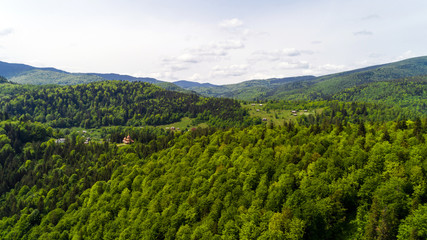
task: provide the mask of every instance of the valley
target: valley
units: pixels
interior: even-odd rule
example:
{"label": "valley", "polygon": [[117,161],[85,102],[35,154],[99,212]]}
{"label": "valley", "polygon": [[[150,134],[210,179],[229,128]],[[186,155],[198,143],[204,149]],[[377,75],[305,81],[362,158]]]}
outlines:
{"label": "valley", "polygon": [[232,85],[203,84],[183,81],[172,84],[149,78],[139,78],[117,74],[75,74],[51,68],[38,69],[27,65],[0,63],[0,111],[0,239],[422,239],[426,237],[427,197],[427,57],[422,57],[325,76],[305,76],[279,79],[253,80]]}

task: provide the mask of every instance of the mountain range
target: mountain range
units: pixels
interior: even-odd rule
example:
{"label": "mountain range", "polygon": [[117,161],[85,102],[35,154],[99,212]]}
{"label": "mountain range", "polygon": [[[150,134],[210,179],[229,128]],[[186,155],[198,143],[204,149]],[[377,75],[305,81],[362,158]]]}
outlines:
{"label": "mountain range", "polygon": [[53,68],[39,68],[23,64],[17,64],[0,62],[0,76],[6,77],[9,81],[21,84],[26,84],[41,85],[48,84],[71,85],[106,80],[139,81],[151,83],[159,86],[168,90],[185,91],[192,91],[205,96],[216,97],[225,97],[243,100],[270,100],[274,99],[289,100],[309,100],[330,99],[344,91],[361,86],[369,87],[368,85],[372,83],[397,80],[402,80],[406,78],[417,77],[417,81],[424,85],[426,80],[420,81],[420,77],[427,75],[427,56],[403,60],[397,62],[379,65],[322,76],[303,76],[283,78],[276,78],[260,80],[250,80],[235,84],[221,85],[216,85],[209,83],[200,83],[182,80],[171,83],[151,78],[136,77],[125,75],[111,73],[107,74],[103,73],[72,73]]}
{"label": "mountain range", "polygon": [[262,80],[253,80],[235,84],[208,87],[204,86],[194,86],[188,87],[177,84],[183,88],[194,91],[206,96],[223,97],[229,97],[244,100],[270,100],[274,99],[295,100],[302,100],[300,99],[312,100],[328,98],[346,89],[376,82],[397,80],[411,77],[427,75],[427,57],[418,57],[397,62],[379,65],[333,74],[322,76],[307,76],[284,78],[277,78]]}
{"label": "mountain range", "polygon": [[[0,78],[0,239],[427,239],[427,167],[425,163],[427,131],[427,57],[422,57],[325,76],[307,76],[249,81],[230,85],[217,85],[184,81],[168,83],[148,78],[137,78],[120,74],[71,73],[51,68],[35,68],[28,65],[1,63]],[[162,89],[161,85],[190,93]],[[239,101],[231,98],[263,101]],[[218,97],[204,97],[200,94]]]}

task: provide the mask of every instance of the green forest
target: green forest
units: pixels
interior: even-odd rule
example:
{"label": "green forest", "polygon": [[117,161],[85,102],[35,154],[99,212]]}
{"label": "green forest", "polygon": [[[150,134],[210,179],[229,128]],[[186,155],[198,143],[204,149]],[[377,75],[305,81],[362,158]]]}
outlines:
{"label": "green forest", "polygon": [[[170,91],[145,82],[103,81],[69,86],[49,85],[44,86],[20,85],[0,77],[0,239],[305,239],[427,239],[427,146],[426,77],[419,76],[389,81],[376,81],[351,87],[332,95],[314,100],[309,97],[291,100],[284,98],[247,102],[226,98],[203,97],[195,93]],[[242,106],[252,104],[264,112],[283,116],[293,110],[299,113],[288,117],[263,120]],[[191,122],[186,129],[171,129],[163,126],[178,122],[187,117]],[[99,131],[99,139],[90,141],[86,131]],[[128,135],[132,140],[132,144],[124,144],[122,140]],[[205,127],[195,127],[203,122]]]}
{"label": "green forest", "polygon": [[[423,100],[426,105],[427,93],[427,57],[423,56],[404,60],[397,62],[391,63],[327,75],[321,76],[306,76],[255,80],[245,81],[240,83],[216,86],[184,85],[177,84],[186,89],[195,91],[205,96],[226,97],[249,101],[260,100],[300,100],[304,99],[309,101],[328,100],[337,97],[343,100],[350,100],[349,97],[354,101],[366,101],[379,100],[379,98],[386,98],[388,102],[394,98],[387,93],[399,94],[404,100],[407,96],[401,94],[407,94],[411,97],[421,97],[418,101]],[[344,95],[350,91],[358,91],[362,89],[369,94],[366,96],[357,95],[353,96]],[[410,87],[416,87],[418,91],[414,92]],[[410,84],[402,84],[403,81]]]}
{"label": "green forest", "polygon": [[394,239],[422,239],[427,237],[426,206],[426,163],[427,149],[425,143],[427,121],[409,121],[336,125],[324,123],[316,127],[289,122],[282,126],[258,125],[240,129],[196,129],[183,133],[151,129],[135,131],[135,144],[119,147],[114,143],[96,143],[84,144],[84,139],[71,133],[62,144],[52,139],[56,132],[37,123],[9,121],[1,121],[1,138],[2,180],[2,186],[0,234],[2,239],[256,239]]}
{"label": "green forest", "polygon": [[166,90],[144,82],[108,81],[102,81],[94,83],[70,86],[50,88],[46,87],[4,97],[0,101],[1,110],[12,116],[25,119],[46,123],[50,126],[60,128],[66,128],[78,126],[86,128],[96,128],[102,126],[129,125],[133,126],[160,125],[178,121],[184,116],[196,118],[201,121],[206,120],[215,125],[226,123],[240,125],[247,113],[239,107],[239,101],[223,98],[203,98],[198,95]]}

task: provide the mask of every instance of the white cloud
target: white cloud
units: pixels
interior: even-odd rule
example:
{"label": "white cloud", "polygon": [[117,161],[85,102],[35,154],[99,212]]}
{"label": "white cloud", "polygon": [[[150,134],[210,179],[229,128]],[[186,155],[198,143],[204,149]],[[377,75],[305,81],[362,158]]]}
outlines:
{"label": "white cloud", "polygon": [[176,60],[182,62],[192,63],[196,63],[200,61],[200,59],[196,56],[192,54],[184,53],[186,54],[183,54],[177,57]]}
{"label": "white cloud", "polygon": [[195,73],[188,79],[191,81],[195,81],[196,82],[200,81],[201,77],[201,75],[197,73]]}
{"label": "white cloud", "polygon": [[[215,41],[211,42],[211,43],[194,48],[187,49],[180,55],[163,58],[161,62],[161,69],[165,72],[170,74],[163,75],[158,73],[152,74],[151,76],[170,80],[174,79],[173,73],[193,69],[194,65],[198,63],[198,69],[206,67],[206,62],[219,61],[229,54],[230,51],[245,48],[244,44],[241,40],[235,39],[225,39],[227,40]],[[212,72],[212,76],[220,76],[218,75],[227,76],[238,76],[243,69],[235,66],[233,68],[227,69],[214,68]],[[190,80],[201,81],[202,77],[198,74],[193,74]]]}
{"label": "white cloud", "polygon": [[214,42],[207,45],[203,45],[198,47],[186,50],[182,55],[165,58],[162,59],[163,63],[167,65],[174,65],[181,66],[184,64],[189,64],[200,63],[200,62],[218,58],[219,57],[223,57],[227,55],[230,50],[245,48],[243,42],[239,40],[229,40],[231,39],[222,41]]}
{"label": "white cloud", "polygon": [[279,78],[283,77],[283,76],[275,74],[261,73],[254,73],[256,74],[252,74],[248,76],[248,80],[259,80],[264,79]]}
{"label": "white cloud", "polygon": [[1,29],[0,32],[0,36],[5,36],[10,34],[13,33],[14,30],[11,28],[7,28],[5,29]]}
{"label": "white cloud", "polygon": [[223,21],[219,23],[219,27],[229,34],[242,39],[246,39],[251,36],[260,36],[266,34],[265,32],[261,32],[255,31],[244,26],[244,22],[236,18],[232,18],[234,19],[228,19]]}
{"label": "white cloud", "polygon": [[227,40],[223,41],[220,41],[216,43],[211,44],[213,48],[224,49],[222,50],[236,49],[240,49],[245,47],[242,41],[240,40]]}
{"label": "white cloud", "polygon": [[174,72],[181,71],[189,69],[189,65],[192,64],[200,62],[201,60],[199,57],[192,54],[191,54],[186,53],[181,55],[165,58],[162,59],[162,67],[164,71],[169,72]]}
{"label": "white cloud", "polygon": [[216,77],[232,77],[241,76],[247,73],[247,65],[243,64],[239,64],[241,65],[232,65],[224,67],[220,66],[216,66],[212,68],[211,75],[211,76]]}
{"label": "white cloud", "polygon": [[243,21],[240,20],[236,18],[232,18],[234,19],[227,19],[220,22],[219,26],[223,28],[231,29],[236,28],[243,26]]}
{"label": "white cloud", "polygon": [[313,54],[313,51],[307,50],[298,50],[294,48],[283,48],[285,49],[266,51],[257,51],[251,54],[253,55],[249,58],[249,61],[254,62],[261,61],[265,61],[280,62],[287,61],[288,58],[291,58],[299,56],[303,54]]}
{"label": "white cloud", "polygon": [[358,36],[368,36],[373,35],[373,32],[365,30],[361,30],[363,31],[354,32],[353,35]]}
{"label": "white cloud", "polygon": [[165,63],[196,63],[200,61],[200,60],[197,55],[186,53],[183,54],[178,56],[172,57],[164,58],[161,60]]}
{"label": "white cloud", "polygon": [[398,59],[396,60],[402,60],[410,58],[415,57],[415,56],[411,50],[408,50],[402,54],[396,58]]}
{"label": "white cloud", "polygon": [[166,67],[171,71],[174,72],[180,71],[187,70],[189,67],[182,63],[173,63],[175,64],[171,64]]}
{"label": "white cloud", "polygon": [[362,18],[362,20],[373,20],[378,19],[381,17],[377,14],[372,14],[368,15]]}
{"label": "white cloud", "polygon": [[324,64],[326,65],[322,65],[318,67],[319,70],[323,72],[330,72],[341,71],[345,69],[347,67],[343,65],[328,64]]}
{"label": "white cloud", "polygon": [[278,68],[283,69],[308,69],[310,66],[308,62],[307,61],[303,61],[293,60],[294,61],[281,62],[279,63]]}
{"label": "white cloud", "polygon": [[148,77],[154,78],[160,80],[177,80],[178,78],[174,76],[172,72],[153,72],[148,74]]}
{"label": "white cloud", "polygon": [[286,56],[291,56],[289,57],[297,56],[301,55],[301,52],[300,51],[295,49],[296,48],[289,48],[281,50],[281,54],[285,55]]}
{"label": "white cloud", "polygon": [[344,71],[348,69],[348,67],[344,65],[330,64],[319,65],[309,64],[303,61],[299,64],[301,68],[289,68],[294,66],[298,67],[298,63],[293,63],[296,65],[292,65],[292,62],[288,65],[285,64],[281,66],[285,68],[289,66],[288,70],[296,70],[300,73],[297,75],[311,75],[320,76],[339,72]]}
{"label": "white cloud", "polygon": [[219,57],[227,55],[229,50],[241,49],[245,47],[244,43],[240,40],[230,39],[226,40],[214,42],[212,42],[209,44],[200,46],[189,50],[192,54],[199,56],[212,57]]}
{"label": "white cloud", "polygon": [[[5,60],[39,66],[43,65],[61,68],[68,71],[75,69],[82,72],[140,72],[141,77],[153,71],[151,75],[166,81],[175,76],[182,79],[201,76],[201,80],[216,82],[244,81],[254,74],[263,74],[267,77],[298,75],[311,71],[318,74],[336,72],[358,66],[383,63],[426,54],[425,47],[426,31],[421,31],[427,21],[426,9],[427,1],[415,1],[411,4],[399,4],[382,1],[347,1],[332,6],[329,1],[268,1],[262,4],[250,2],[242,9],[237,8],[239,4],[234,1],[217,1],[209,3],[202,1],[169,1],[170,7],[165,8],[161,1],[129,1],[122,3],[107,1],[101,6],[93,1],[77,1],[61,4],[52,4],[48,1],[28,1],[5,1],[0,10],[0,58]],[[212,69],[214,65],[225,66],[248,64],[245,76],[210,78],[210,73],[227,75],[227,70],[235,75],[242,74],[244,69],[220,68]],[[382,56],[368,55],[373,52],[382,53]],[[316,53],[310,56],[307,49],[312,49]],[[35,65],[31,60],[36,56],[38,61]],[[363,44],[355,44],[357,40],[364,40]],[[414,53],[403,53],[410,48]],[[298,59],[302,62],[291,62]]]}
{"label": "white cloud", "polygon": [[369,58],[373,58],[376,59],[384,56],[384,54],[378,53],[372,52],[374,53],[370,53],[368,56]]}
{"label": "white cloud", "polygon": [[226,51],[223,49],[214,48],[211,46],[200,46],[202,47],[195,48],[190,50],[192,53],[198,56],[207,58],[216,57],[222,57],[227,55],[227,51]]}

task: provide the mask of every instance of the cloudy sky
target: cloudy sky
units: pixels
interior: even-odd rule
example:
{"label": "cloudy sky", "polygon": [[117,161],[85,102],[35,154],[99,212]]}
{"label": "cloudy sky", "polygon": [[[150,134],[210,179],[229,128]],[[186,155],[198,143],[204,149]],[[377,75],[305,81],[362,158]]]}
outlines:
{"label": "cloudy sky", "polygon": [[72,72],[120,73],[143,77],[152,77],[167,81],[186,80],[224,84],[240,82],[245,80],[306,75],[321,75],[414,57],[427,55],[427,1],[423,0],[279,0],[114,0],[36,0],[0,0],[0,61],[22,63],[40,67],[53,67]]}

